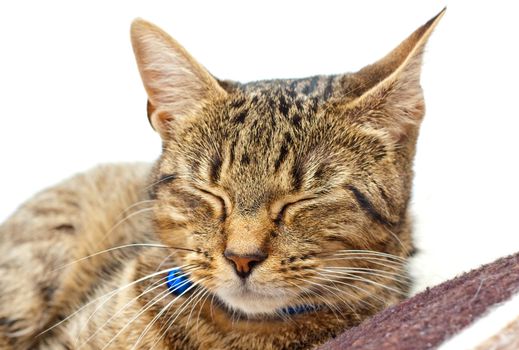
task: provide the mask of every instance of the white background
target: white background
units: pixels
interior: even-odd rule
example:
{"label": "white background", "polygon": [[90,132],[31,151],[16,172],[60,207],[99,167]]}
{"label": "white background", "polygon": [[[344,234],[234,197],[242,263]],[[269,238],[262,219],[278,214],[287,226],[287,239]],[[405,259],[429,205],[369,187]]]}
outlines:
{"label": "white background", "polygon": [[142,17],[161,26],[179,41],[217,77],[245,81],[266,78],[297,77],[353,71],[381,57],[420,25],[448,5],[447,13],[429,42],[422,77],[427,105],[427,112],[418,146],[413,206],[417,221],[417,242],[422,251],[413,265],[428,278],[419,280],[423,286],[519,249],[518,208],[518,136],[519,23],[514,1],[449,1],[394,1],[265,1],[247,2],[209,1],[205,2],[145,1],[1,1],[0,7],[0,220],[4,219],[31,194],[68,176],[102,162],[154,160],[160,152],[159,138],[149,127],[145,112],[146,97],[135,65],[129,39],[129,26],[133,18]]}

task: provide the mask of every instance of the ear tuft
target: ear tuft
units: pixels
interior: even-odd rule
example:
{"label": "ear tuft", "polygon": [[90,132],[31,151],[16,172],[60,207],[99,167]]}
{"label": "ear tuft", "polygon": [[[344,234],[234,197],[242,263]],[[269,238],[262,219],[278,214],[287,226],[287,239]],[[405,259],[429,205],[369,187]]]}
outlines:
{"label": "ear tuft", "polygon": [[139,70],[149,99],[148,110],[148,116],[153,127],[164,136],[168,133],[172,121],[181,121],[196,114],[206,104],[215,99],[223,97],[226,93],[208,71],[204,68],[177,42],[166,33],[156,26],[141,19],[135,19],[131,26],[131,39]]}

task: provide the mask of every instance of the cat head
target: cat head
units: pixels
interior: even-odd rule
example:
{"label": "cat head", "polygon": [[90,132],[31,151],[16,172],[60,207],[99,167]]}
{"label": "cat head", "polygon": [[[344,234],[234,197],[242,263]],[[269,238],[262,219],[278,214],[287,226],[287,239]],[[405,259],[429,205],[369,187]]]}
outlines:
{"label": "cat head", "polygon": [[153,183],[154,221],[160,238],[167,246],[187,248],[193,251],[175,251],[173,259],[188,272],[191,280],[212,292],[227,307],[248,315],[275,314],[279,309],[303,304],[322,305],[342,308],[365,303],[390,303],[406,292],[405,259],[412,251],[407,207],[410,195],[413,159],[418,129],[424,113],[424,102],[419,81],[422,56],[427,39],[444,11],[419,28],[385,57],[355,73],[332,76],[318,76],[305,79],[263,81],[246,84],[217,80],[178,43],[159,28],[142,20],[135,20],[130,31],[138,65],[148,96],[148,116],[151,124],[163,139],[163,152],[155,167]]}

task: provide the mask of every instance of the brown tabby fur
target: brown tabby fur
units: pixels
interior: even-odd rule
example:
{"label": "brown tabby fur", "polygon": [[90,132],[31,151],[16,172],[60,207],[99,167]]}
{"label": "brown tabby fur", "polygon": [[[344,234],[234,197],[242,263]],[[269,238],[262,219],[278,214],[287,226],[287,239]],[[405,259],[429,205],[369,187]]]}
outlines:
{"label": "brown tabby fur", "polygon": [[[216,80],[167,34],[147,22],[136,20],[132,27],[132,40],[143,81],[149,97],[148,111],[151,124],[163,138],[163,154],[152,168],[144,164],[107,165],[77,176],[39,194],[25,204],[0,227],[0,348],[5,349],[151,349],[309,349],[405,297],[409,286],[403,262],[413,251],[408,210],[415,145],[424,109],[419,74],[424,45],[443,12],[425,24],[383,59],[353,74],[255,82],[246,84]],[[182,265],[196,286],[176,301],[163,284],[164,272],[143,281],[138,280],[155,272]],[[224,251],[243,257],[263,255],[267,258],[254,266],[248,279],[239,279]],[[315,310],[293,315],[279,313],[283,306],[315,305]]]}

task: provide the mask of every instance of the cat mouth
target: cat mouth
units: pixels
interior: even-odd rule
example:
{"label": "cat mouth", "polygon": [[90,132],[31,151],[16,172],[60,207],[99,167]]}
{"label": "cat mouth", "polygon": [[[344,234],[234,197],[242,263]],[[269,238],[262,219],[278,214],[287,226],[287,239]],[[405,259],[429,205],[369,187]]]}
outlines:
{"label": "cat mouth", "polygon": [[275,296],[271,294],[264,294],[249,290],[238,293],[221,295],[221,292],[215,295],[221,305],[235,317],[237,312],[248,319],[268,317],[266,318],[284,318],[300,314],[315,312],[322,309],[322,305],[316,304],[309,304],[295,303],[285,296],[281,295]]}
{"label": "cat mouth", "polygon": [[[217,301],[217,304],[226,310],[231,312],[234,318],[237,313],[249,318],[269,316],[283,316],[311,312],[320,309],[319,305],[295,303],[289,293],[280,288],[258,287],[248,281],[243,281],[237,285],[229,286],[221,286],[212,292],[214,298],[210,299]],[[182,295],[195,286],[193,284],[181,270],[177,268],[169,272],[167,285],[173,295]]]}
{"label": "cat mouth", "polygon": [[223,288],[216,290],[215,295],[224,306],[233,312],[238,311],[248,317],[263,316],[278,316],[287,313],[292,314],[308,311],[316,308],[312,305],[303,305],[295,304],[292,299],[285,293],[280,293],[279,290],[275,293],[266,292],[261,292],[243,283],[240,287],[231,289]]}

